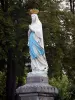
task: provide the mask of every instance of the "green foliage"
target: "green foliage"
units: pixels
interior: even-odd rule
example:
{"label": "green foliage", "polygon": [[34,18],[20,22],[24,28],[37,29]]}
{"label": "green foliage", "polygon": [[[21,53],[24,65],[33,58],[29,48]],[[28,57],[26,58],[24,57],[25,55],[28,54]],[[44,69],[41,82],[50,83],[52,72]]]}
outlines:
{"label": "green foliage", "polygon": [[72,84],[70,84],[67,76],[66,75],[62,75],[62,76],[61,80],[60,77],[56,78],[52,78],[49,80],[50,84],[58,88],[59,92],[59,94],[60,100],[71,100],[70,97],[71,99],[70,91],[69,93],[70,85]]}
{"label": "green foliage", "polygon": [[17,86],[24,85],[25,85],[26,81],[27,73],[29,72],[28,68],[24,68],[24,74],[22,76],[22,73],[19,77],[15,77],[18,78],[16,80],[16,84]]}
{"label": "green foliage", "polygon": [[4,98],[5,96],[5,89],[6,85],[5,87],[6,81],[6,77],[5,72],[1,72],[0,70],[0,99]]}

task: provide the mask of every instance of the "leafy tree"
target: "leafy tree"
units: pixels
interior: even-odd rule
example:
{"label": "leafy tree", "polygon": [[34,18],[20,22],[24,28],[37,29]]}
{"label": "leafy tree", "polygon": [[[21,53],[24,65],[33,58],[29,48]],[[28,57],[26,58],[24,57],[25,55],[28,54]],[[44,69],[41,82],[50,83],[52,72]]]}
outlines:
{"label": "leafy tree", "polygon": [[[7,69],[6,73],[7,71],[6,77],[7,75],[6,82],[6,90],[7,100],[10,100],[12,97],[12,100],[14,100],[16,86],[16,69],[20,67],[21,67],[21,71],[22,70],[20,74],[20,75],[24,75],[21,73],[25,72],[23,70],[25,66],[25,59],[26,59],[28,58],[24,56],[26,56],[25,54],[27,46],[24,46],[27,44],[26,39],[27,34],[26,31],[27,33],[26,29],[27,31],[27,25],[24,23],[27,23],[26,20],[22,19],[24,18],[26,13],[24,14],[23,12],[25,11],[24,6],[23,6],[21,1],[15,1],[17,0],[13,1],[5,2],[5,0],[3,1],[1,1],[1,10],[0,8],[1,14],[0,12],[1,16],[0,19],[1,23],[0,27],[1,25],[0,34],[1,34],[0,41],[1,45],[0,50],[0,54],[1,54],[0,58],[1,62],[2,60],[6,62],[4,63],[3,61],[4,65],[2,66],[7,65]],[[4,8],[7,7],[4,5],[8,4],[9,5],[8,8]],[[20,71],[17,74],[19,76],[18,74]],[[26,34],[24,34],[25,32]]]}
{"label": "leafy tree", "polygon": [[70,89],[69,91],[70,87],[71,84],[70,84],[67,76],[63,74],[62,77],[62,78],[61,80],[59,76],[56,80],[56,78],[51,78],[50,80],[50,84],[58,88],[59,92],[59,100],[71,100],[71,98]]}

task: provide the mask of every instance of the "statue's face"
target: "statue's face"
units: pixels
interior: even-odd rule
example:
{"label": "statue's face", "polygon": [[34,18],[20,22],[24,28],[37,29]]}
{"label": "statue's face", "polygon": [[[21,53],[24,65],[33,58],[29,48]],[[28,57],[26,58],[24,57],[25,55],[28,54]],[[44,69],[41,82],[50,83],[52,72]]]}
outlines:
{"label": "statue's face", "polygon": [[33,24],[36,20],[36,17],[33,13],[31,16],[32,22]]}

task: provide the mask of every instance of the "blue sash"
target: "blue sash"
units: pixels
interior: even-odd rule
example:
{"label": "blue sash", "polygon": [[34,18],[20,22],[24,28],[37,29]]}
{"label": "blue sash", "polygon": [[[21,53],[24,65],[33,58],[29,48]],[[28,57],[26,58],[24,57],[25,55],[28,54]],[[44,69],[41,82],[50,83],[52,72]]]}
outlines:
{"label": "blue sash", "polygon": [[[32,32],[31,31],[29,38],[29,46],[28,44],[30,51],[30,56],[34,59],[38,57],[38,55],[43,55],[45,52],[43,48],[38,44],[38,41],[37,43],[35,39],[34,38],[34,34],[36,33]],[[35,52],[34,47],[36,49],[38,53]]]}

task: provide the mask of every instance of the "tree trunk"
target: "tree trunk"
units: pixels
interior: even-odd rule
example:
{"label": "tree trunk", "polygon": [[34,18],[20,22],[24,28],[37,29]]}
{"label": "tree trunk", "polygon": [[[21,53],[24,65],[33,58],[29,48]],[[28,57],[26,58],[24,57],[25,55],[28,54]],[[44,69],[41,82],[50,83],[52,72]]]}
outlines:
{"label": "tree trunk", "polygon": [[73,13],[74,15],[74,10],[75,4],[74,3],[75,1],[73,0]]}
{"label": "tree trunk", "polygon": [[70,9],[73,14],[74,14],[75,2],[74,0],[69,0],[70,4]]}
{"label": "tree trunk", "polygon": [[7,68],[7,74],[6,87],[6,100],[15,100],[15,96],[16,82],[16,70],[15,63],[12,59],[12,49],[9,49],[8,54]]}

